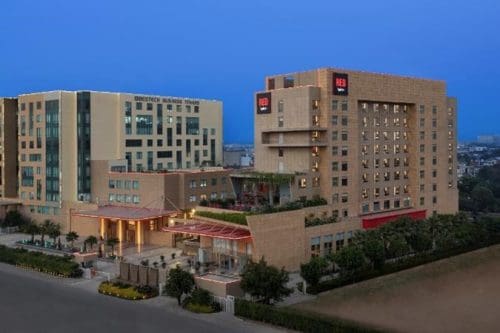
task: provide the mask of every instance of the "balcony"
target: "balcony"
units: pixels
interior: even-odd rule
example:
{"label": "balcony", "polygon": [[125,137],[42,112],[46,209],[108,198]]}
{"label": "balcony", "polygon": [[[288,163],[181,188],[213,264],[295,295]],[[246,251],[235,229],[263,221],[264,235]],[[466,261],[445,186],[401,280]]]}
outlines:
{"label": "balcony", "polygon": [[270,148],[301,148],[322,147],[326,147],[327,145],[328,144],[324,141],[320,140],[308,140],[306,141],[293,143],[277,142],[263,142],[263,146]]}
{"label": "balcony", "polygon": [[279,128],[267,129],[260,131],[263,133],[276,133],[295,132],[306,132],[319,131],[323,131],[321,132],[327,131],[327,128],[318,126],[312,126],[312,125],[308,127],[301,127],[291,128],[293,127]]}

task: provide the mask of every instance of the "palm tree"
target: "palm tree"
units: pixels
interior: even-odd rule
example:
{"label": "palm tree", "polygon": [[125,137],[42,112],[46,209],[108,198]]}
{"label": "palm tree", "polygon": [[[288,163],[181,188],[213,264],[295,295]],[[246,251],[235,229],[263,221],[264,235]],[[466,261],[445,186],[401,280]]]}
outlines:
{"label": "palm tree", "polygon": [[40,228],[36,223],[32,222],[31,222],[27,225],[26,229],[26,233],[27,233],[31,235],[31,244],[34,244],[34,239],[35,235],[40,234]]}
{"label": "palm tree", "polygon": [[51,226],[47,234],[53,241],[55,245],[56,241],[56,238],[60,236],[61,234],[61,227],[59,224],[53,223],[51,221]]}
{"label": "palm tree", "polygon": [[78,239],[79,237],[79,235],[74,231],[70,231],[66,236],[66,241],[67,241],[71,243],[71,248],[75,247],[74,246],[74,241]]}
{"label": "palm tree", "polygon": [[91,235],[92,236],[88,236],[85,241],[85,244],[89,244],[91,248],[92,251],[93,245],[96,245],[98,241],[96,237]]}
{"label": "palm tree", "polygon": [[53,224],[49,219],[46,219],[40,227],[41,242],[43,247],[45,245],[44,241],[45,235],[47,235],[50,231]]}
{"label": "palm tree", "polygon": [[106,244],[111,247],[112,251],[112,256],[114,256],[114,246],[119,243],[119,242],[118,238],[114,237],[107,239]]}

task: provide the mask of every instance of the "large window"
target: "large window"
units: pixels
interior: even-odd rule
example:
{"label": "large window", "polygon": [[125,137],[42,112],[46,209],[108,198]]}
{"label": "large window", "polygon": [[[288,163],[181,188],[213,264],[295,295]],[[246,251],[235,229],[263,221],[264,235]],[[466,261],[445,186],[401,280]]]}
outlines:
{"label": "large window", "polygon": [[136,134],[139,135],[152,135],[153,133],[153,117],[150,115],[136,115]]}
{"label": "large window", "polygon": [[199,135],[199,118],[197,117],[186,117],[186,134],[191,135]]}

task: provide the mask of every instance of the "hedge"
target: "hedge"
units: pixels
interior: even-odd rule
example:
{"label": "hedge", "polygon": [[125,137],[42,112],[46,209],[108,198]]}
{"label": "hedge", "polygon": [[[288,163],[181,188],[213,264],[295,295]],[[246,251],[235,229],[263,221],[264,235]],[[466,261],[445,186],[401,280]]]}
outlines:
{"label": "hedge", "polygon": [[136,300],[147,299],[153,297],[158,296],[158,292],[157,289],[147,286],[142,286],[136,287],[129,284],[118,282],[105,282],[107,281],[101,283],[97,291],[102,294],[116,297],[129,300]]}
{"label": "hedge", "polygon": [[246,214],[242,213],[219,213],[204,211],[196,211],[196,215],[209,218],[220,220],[237,224],[243,225],[247,225]]}
{"label": "hedge", "polygon": [[307,312],[294,309],[277,307],[251,302],[241,299],[236,299],[235,304],[235,315],[253,320],[259,321],[286,328],[303,332],[320,333],[367,333],[382,332],[376,329],[371,328],[349,321],[337,318],[325,317]]}
{"label": "hedge", "polygon": [[41,252],[30,252],[24,249],[15,249],[0,245],[0,262],[23,267],[45,273],[62,277],[66,277],[77,278],[82,276],[83,272],[79,267],[79,264],[72,261],[72,257],[68,256],[61,257],[61,256],[48,255]]}
{"label": "hedge", "polygon": [[496,238],[489,241],[464,247],[453,248],[436,252],[419,254],[390,263],[386,263],[381,269],[368,269],[362,270],[348,277],[340,277],[318,283],[316,286],[307,286],[307,293],[312,294],[317,294],[326,291],[374,278],[404,270],[425,264],[444,259],[500,243],[500,238]]}

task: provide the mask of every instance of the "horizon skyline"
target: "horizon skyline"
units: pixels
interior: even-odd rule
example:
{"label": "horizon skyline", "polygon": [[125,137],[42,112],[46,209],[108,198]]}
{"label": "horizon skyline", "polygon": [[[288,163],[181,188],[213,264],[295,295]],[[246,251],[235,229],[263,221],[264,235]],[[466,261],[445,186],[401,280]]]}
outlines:
{"label": "horizon skyline", "polygon": [[494,65],[500,56],[500,43],[495,35],[494,22],[499,20],[500,4],[491,0],[484,1],[481,7],[464,1],[454,2],[452,13],[448,4],[429,1],[405,4],[392,0],[377,5],[365,0],[355,4],[318,1],[314,7],[282,1],[270,3],[260,0],[250,3],[234,3],[226,0],[215,3],[192,0],[177,4],[167,4],[157,0],[148,1],[150,11],[139,11],[134,2],[113,0],[103,3],[93,0],[77,5],[58,0],[40,2],[24,0],[4,4],[0,19],[2,52],[0,56],[0,96],[16,96],[27,91],[35,92],[60,89],[126,92],[222,100],[224,107],[224,143],[253,143],[253,94],[263,89],[265,76],[329,67],[446,81],[448,95],[458,99],[458,137],[460,141],[471,140],[487,133],[500,133],[498,110],[491,106],[496,94],[494,79],[500,72],[500,68]]}

